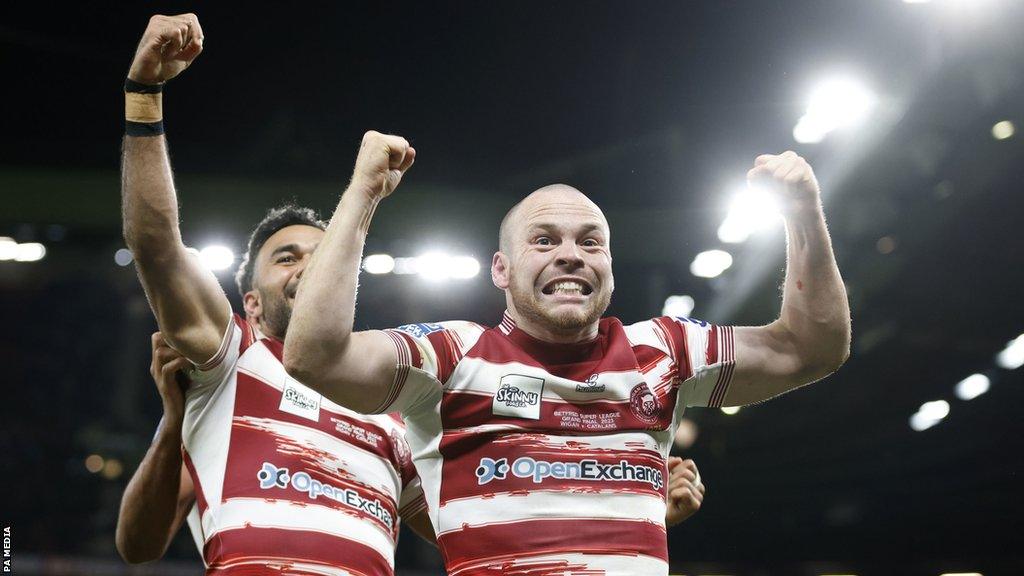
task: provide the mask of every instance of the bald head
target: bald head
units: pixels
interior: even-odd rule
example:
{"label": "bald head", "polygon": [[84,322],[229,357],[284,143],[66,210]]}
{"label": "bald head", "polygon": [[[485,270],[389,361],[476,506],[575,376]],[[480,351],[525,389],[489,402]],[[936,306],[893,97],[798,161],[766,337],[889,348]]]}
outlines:
{"label": "bald head", "polygon": [[607,230],[607,222],[600,208],[584,194],[574,187],[564,184],[552,184],[537,189],[515,205],[507,212],[502,221],[499,230],[499,250],[507,254],[510,250],[514,231],[524,228],[520,224],[524,216],[534,212],[582,209],[595,212],[604,223]]}

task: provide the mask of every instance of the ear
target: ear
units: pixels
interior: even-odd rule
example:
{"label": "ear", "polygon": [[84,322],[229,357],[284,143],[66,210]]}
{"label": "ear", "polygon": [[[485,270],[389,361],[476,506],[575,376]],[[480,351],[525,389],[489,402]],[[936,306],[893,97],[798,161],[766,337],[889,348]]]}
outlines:
{"label": "ear", "polygon": [[504,290],[508,289],[510,276],[508,263],[508,259],[501,251],[494,253],[491,269],[492,283],[499,289]]}
{"label": "ear", "polygon": [[262,304],[257,290],[251,290],[243,296],[243,306],[245,310],[247,318],[250,318],[256,320],[261,317],[262,309]]}

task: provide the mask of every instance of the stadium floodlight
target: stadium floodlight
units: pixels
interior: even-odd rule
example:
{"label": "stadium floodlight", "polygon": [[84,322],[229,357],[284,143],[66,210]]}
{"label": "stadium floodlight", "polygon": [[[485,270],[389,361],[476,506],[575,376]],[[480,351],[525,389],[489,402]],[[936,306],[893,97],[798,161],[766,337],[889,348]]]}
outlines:
{"label": "stadium floodlight", "polygon": [[955,388],[955,392],[958,398],[962,400],[971,400],[983,394],[989,390],[990,386],[990,380],[987,376],[977,373],[969,376],[958,383]]}
{"label": "stadium floodlight", "polygon": [[1013,123],[1008,120],[997,122],[991,129],[992,136],[997,140],[1005,140],[1012,137],[1015,133],[1015,127]]}
{"label": "stadium floodlight", "polygon": [[475,258],[467,256],[457,256],[451,258],[449,262],[451,277],[457,279],[468,279],[477,276],[480,270],[480,264]]}
{"label": "stadium floodlight", "polygon": [[392,272],[395,268],[395,259],[391,256],[387,254],[372,254],[364,258],[363,263],[363,269],[370,274],[387,274]]}
{"label": "stadium floodlight", "polygon": [[704,278],[713,278],[718,276],[731,266],[733,261],[732,256],[727,252],[720,250],[708,250],[700,253],[696,255],[690,266],[690,270],[693,275]]}
{"label": "stadium floodlight", "polygon": [[0,261],[9,260],[14,260],[17,250],[17,242],[13,239],[9,237],[0,237]]}
{"label": "stadium floodlight", "polygon": [[227,247],[220,245],[213,245],[202,248],[198,253],[200,261],[204,266],[210,270],[215,271],[225,270],[233,265],[235,257],[234,253]]}
{"label": "stadium floodlight", "polygon": [[679,317],[688,317],[694,308],[695,303],[693,298],[688,295],[672,295],[666,298],[662,311],[662,316]]}
{"label": "stadium floodlight", "polygon": [[1009,342],[1005,348],[996,357],[996,364],[1003,369],[1011,370],[1019,368],[1024,365],[1024,334],[1021,335]]}
{"label": "stadium floodlight", "polygon": [[937,400],[922,404],[918,411],[910,419],[910,427],[916,431],[923,431],[937,424],[949,414],[950,408],[949,403],[944,400]]}
{"label": "stadium floodlight", "polygon": [[466,279],[474,277],[479,273],[480,265],[476,259],[468,256],[453,256],[440,252],[429,252],[416,258],[414,267],[417,274],[427,281],[434,282],[449,279]]}
{"label": "stadium floodlight", "polygon": [[44,258],[46,254],[46,249],[44,245],[40,243],[18,243],[15,248],[14,260],[20,262],[31,262],[38,261]]}
{"label": "stadium floodlight", "polygon": [[717,230],[718,239],[725,243],[741,243],[745,241],[754,233],[767,228],[781,221],[781,215],[776,198],[771,191],[757,187],[746,186],[733,196],[727,216]]}
{"label": "stadium floodlight", "polygon": [[793,138],[800,143],[818,143],[834,130],[853,127],[860,124],[867,118],[877,101],[875,94],[862,83],[851,78],[837,77],[823,82],[814,89],[810,96],[806,113],[800,118],[793,131]]}
{"label": "stadium floodlight", "polygon": [[126,248],[120,248],[115,252],[114,257],[115,263],[119,266],[123,267],[127,266],[132,263],[133,259],[133,255],[131,251]]}

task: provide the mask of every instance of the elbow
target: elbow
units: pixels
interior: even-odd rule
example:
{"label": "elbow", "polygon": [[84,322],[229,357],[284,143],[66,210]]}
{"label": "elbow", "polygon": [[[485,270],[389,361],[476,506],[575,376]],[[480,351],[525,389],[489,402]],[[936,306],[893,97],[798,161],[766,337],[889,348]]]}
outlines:
{"label": "elbow", "polygon": [[312,354],[308,353],[301,345],[294,344],[292,340],[287,340],[284,349],[282,362],[286,371],[289,376],[321,394],[323,393],[321,376],[325,373],[326,365]]}
{"label": "elbow", "polygon": [[157,560],[163,556],[164,550],[156,549],[149,549],[137,542],[132,542],[131,538],[127,537],[121,527],[118,525],[115,538],[115,545],[118,553],[123,560],[128,564],[140,564]]}
{"label": "elbow", "polygon": [[823,338],[821,345],[819,345],[806,363],[807,371],[815,380],[823,378],[839,370],[849,358],[851,347],[851,335],[848,323],[845,328],[836,329],[828,338]]}

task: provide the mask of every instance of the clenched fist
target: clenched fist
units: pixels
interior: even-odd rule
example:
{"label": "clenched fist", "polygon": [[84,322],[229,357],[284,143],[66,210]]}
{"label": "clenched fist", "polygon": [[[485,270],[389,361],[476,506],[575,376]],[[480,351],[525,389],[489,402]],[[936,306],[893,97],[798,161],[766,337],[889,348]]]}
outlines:
{"label": "clenched fist", "polygon": [[139,44],[128,75],[131,80],[148,85],[160,84],[175,77],[191,64],[203,49],[203,31],[195,14],[187,14],[171,16],[156,15],[151,18]]}
{"label": "clenched fist", "polygon": [[801,157],[789,150],[779,155],[762,154],[755,159],[754,167],[747,172],[747,180],[752,184],[760,184],[765,185],[779,196],[780,208],[785,216],[811,209],[817,209],[820,205],[820,190],[811,166]]}
{"label": "clenched fist", "polygon": [[414,163],[416,152],[406,139],[399,136],[382,134],[375,131],[369,131],[364,134],[357,158],[350,188],[359,190],[369,196],[371,200],[379,200],[391,194],[399,184],[404,174]]}
{"label": "clenched fist", "polygon": [[666,526],[671,527],[681,522],[694,514],[701,506],[704,496],[705,488],[700,478],[700,474],[694,461],[670,456],[668,460],[669,478],[667,486]]}

